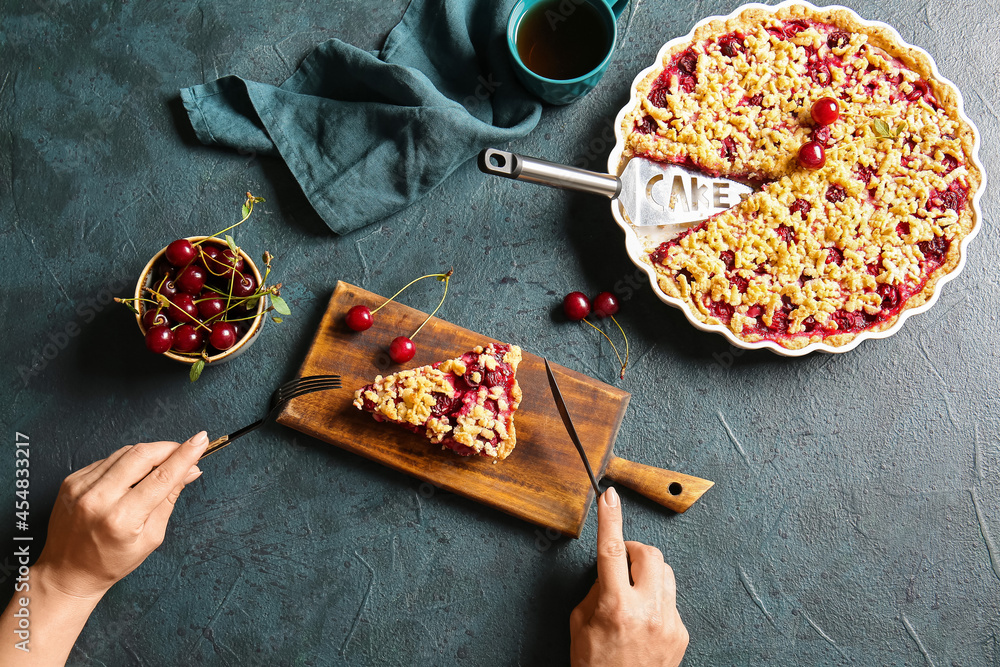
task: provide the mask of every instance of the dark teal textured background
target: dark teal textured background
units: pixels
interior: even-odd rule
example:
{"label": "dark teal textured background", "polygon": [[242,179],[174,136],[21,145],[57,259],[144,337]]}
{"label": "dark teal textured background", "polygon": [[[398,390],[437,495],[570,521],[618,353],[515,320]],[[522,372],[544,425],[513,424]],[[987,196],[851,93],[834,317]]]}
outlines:
{"label": "dark teal textured background", "polygon": [[[590,197],[484,177],[470,162],[424,200],[393,218],[342,238],[329,234],[278,160],[198,145],[178,103],[177,89],[228,74],[279,84],[313,45],[332,36],[373,50],[402,14],[404,2],[38,2],[0,2],[0,208],[4,442],[0,464],[0,577],[8,577],[13,528],[14,432],[31,436],[32,531],[38,538],[62,477],[128,442],[184,438],[202,428],[217,436],[258,417],[273,387],[294,374],[338,278],[387,294],[417,275],[454,266],[455,278],[441,316],[611,382],[615,377],[614,357],[593,331],[554,317],[560,297],[571,289],[618,291],[634,365],[620,385],[634,395],[616,447],[621,456],[713,479],[717,484],[688,514],[674,515],[624,490],[626,536],[659,546],[677,571],[680,611],[693,636],[686,665],[1000,665],[1000,447],[998,443],[998,253],[993,190],[982,199],[985,219],[965,270],[930,312],[910,319],[899,334],[841,355],[786,359],[767,353],[735,355],[722,338],[698,332],[639,283],[605,203]],[[568,652],[568,614],[594,580],[594,513],[579,541],[549,537],[534,527],[274,425],[205,462],[205,475],[182,494],[163,548],[107,595],[84,631],[70,661],[75,665],[265,664],[270,665],[560,665]],[[294,314],[278,327],[270,323],[249,353],[189,386],[184,369],[145,353],[130,314],[106,304],[111,293],[124,294],[150,255],[175,237],[211,232],[234,220],[246,189],[268,199],[236,238],[253,255],[270,250]],[[645,0],[629,7],[619,23],[621,45],[601,86],[574,106],[546,109],[538,129],[511,150],[600,169],[611,147],[611,123],[635,74],[651,63],[659,47],[707,15],[730,12],[736,2]],[[997,2],[849,1],[862,16],[894,23],[905,39],[934,53],[943,74],[957,83],[983,138],[983,163],[995,173],[1000,111]],[[432,307],[439,288],[425,283],[405,296],[416,307]]]}

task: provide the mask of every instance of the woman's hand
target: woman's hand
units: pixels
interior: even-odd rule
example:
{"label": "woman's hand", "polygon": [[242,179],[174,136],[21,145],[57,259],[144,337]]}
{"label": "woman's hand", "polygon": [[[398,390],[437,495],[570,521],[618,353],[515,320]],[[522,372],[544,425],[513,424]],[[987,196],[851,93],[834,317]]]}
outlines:
{"label": "woman's hand", "polygon": [[112,585],[135,569],[162,543],[168,520],[181,489],[202,474],[196,463],[209,441],[204,431],[182,444],[171,442],[144,443],[123,447],[108,457],[69,475],[62,484],[50,519],[47,542],[35,568],[44,569],[50,583],[64,592],[80,597],[101,597]]}
{"label": "woman's hand", "polygon": [[30,641],[19,649],[12,638],[0,643],[0,664],[63,665],[79,633],[96,604],[112,585],[138,567],[163,541],[166,525],[182,488],[202,474],[196,463],[210,441],[203,431],[182,444],[171,442],[144,443],[122,448],[109,456],[69,475],[62,484],[50,519],[46,544],[36,564],[29,569],[28,588],[18,593],[0,618],[0,636],[13,638],[24,619],[14,618],[14,607],[27,607],[30,621]]}
{"label": "woman's hand", "polygon": [[614,488],[609,488],[598,501],[597,580],[585,599],[574,609],[570,617],[571,640],[571,664],[575,667],[595,666],[610,667],[675,667],[680,664],[689,641],[689,636],[676,608],[676,588],[673,571],[664,561],[662,553],[654,547],[635,542],[623,542],[622,517],[619,499]]}

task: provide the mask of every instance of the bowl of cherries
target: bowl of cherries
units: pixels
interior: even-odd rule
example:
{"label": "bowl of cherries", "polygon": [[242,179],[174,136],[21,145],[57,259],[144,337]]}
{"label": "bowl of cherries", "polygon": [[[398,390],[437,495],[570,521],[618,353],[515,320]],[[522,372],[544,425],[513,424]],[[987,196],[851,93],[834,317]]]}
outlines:
{"label": "bowl of cherries", "polygon": [[[264,274],[246,252],[237,246],[231,236],[218,237],[235,225],[210,236],[192,236],[174,240],[152,257],[141,272],[132,299],[117,299],[132,309],[148,350],[191,366],[190,379],[196,380],[206,364],[218,364],[234,358],[249,348],[257,338],[270,311],[288,315],[288,306],[280,296],[281,284],[267,285],[273,256],[264,252]],[[248,195],[240,224],[248,218],[254,204],[262,199]],[[281,323],[281,318],[274,314],[271,319]]]}

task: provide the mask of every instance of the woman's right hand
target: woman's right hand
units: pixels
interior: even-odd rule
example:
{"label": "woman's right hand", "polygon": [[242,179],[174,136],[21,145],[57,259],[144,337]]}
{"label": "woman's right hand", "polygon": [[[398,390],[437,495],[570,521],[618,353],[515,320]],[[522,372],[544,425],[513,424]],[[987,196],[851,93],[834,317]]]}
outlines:
{"label": "woman's right hand", "polygon": [[575,667],[675,667],[680,664],[688,644],[689,636],[676,607],[676,588],[673,570],[664,562],[663,555],[657,548],[633,541],[623,542],[620,499],[612,486],[598,500],[597,580],[586,597],[573,611],[570,618],[571,640],[571,664]]}
{"label": "woman's right hand", "polygon": [[0,617],[0,636],[11,638],[0,643],[0,665],[50,666],[64,665],[78,636],[99,600],[112,585],[136,568],[163,542],[167,523],[182,488],[202,474],[196,464],[209,442],[203,431],[182,444],[174,442],[153,442],[124,447],[105,458],[69,475],[62,484],[52,512],[45,547],[22,586]]}
{"label": "woman's right hand", "polygon": [[78,598],[100,598],[112,585],[135,569],[162,543],[168,520],[181,489],[202,474],[196,463],[208,444],[207,434],[201,432],[182,444],[171,442],[144,443],[123,447],[109,456],[71,474],[63,481],[50,518],[47,540],[39,559],[32,569],[52,587]]}

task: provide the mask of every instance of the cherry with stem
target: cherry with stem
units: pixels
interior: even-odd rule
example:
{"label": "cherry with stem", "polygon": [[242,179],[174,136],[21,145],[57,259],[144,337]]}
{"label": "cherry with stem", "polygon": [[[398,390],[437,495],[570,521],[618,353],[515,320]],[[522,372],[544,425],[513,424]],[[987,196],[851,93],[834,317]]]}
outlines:
{"label": "cherry with stem", "polygon": [[[593,308],[590,299],[581,292],[571,292],[564,297],[563,304],[564,311],[568,318],[574,321],[581,321],[597,331],[610,343],[620,365],[620,379],[624,379],[625,370],[629,360],[629,343],[624,331],[613,315],[619,311],[619,304],[617,298],[609,292],[603,292],[597,295],[593,301]],[[610,317],[621,333],[625,342],[625,360],[623,361],[614,343],[606,333],[587,319],[591,313],[599,318]]]}
{"label": "cherry with stem", "polygon": [[374,314],[396,299],[399,295],[414,284],[424,279],[433,277],[445,281],[452,275],[454,270],[450,269],[446,272],[425,275],[411,281],[380,305],[373,310],[364,305],[360,304],[356,305],[349,309],[345,319],[347,326],[354,331],[363,331],[371,328],[374,322]]}
{"label": "cherry with stem", "polygon": [[[389,356],[396,364],[408,362],[415,356],[416,348],[412,340],[438,311],[446,299],[449,282],[454,270],[450,269],[443,274],[432,274],[419,279],[433,276],[437,277],[445,283],[443,294],[437,306],[409,337],[399,336],[390,343]],[[396,297],[403,290],[399,291],[387,303]],[[408,286],[417,281],[412,281]],[[384,303],[376,311],[385,305]]]}

